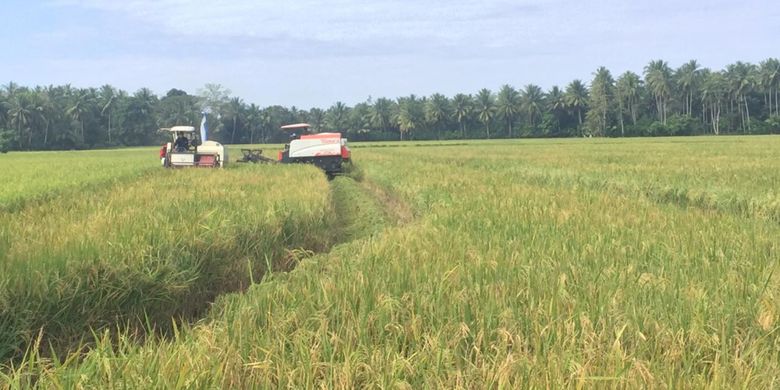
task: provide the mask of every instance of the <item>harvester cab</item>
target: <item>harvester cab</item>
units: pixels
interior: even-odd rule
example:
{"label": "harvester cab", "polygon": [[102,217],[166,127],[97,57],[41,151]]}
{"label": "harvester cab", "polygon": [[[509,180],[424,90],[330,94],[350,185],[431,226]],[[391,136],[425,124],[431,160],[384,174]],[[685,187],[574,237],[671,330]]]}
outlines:
{"label": "harvester cab", "polygon": [[284,146],[284,150],[279,152],[278,161],[282,163],[306,163],[313,164],[324,170],[329,177],[334,176],[343,172],[343,164],[350,162],[351,152],[347,145],[347,139],[342,137],[341,133],[320,133],[312,134],[310,130],[311,126],[307,122],[282,126],[281,129],[289,132],[290,142]]}
{"label": "harvester cab", "polygon": [[161,155],[162,165],[169,168],[182,167],[224,167],[227,162],[227,148],[223,145],[214,141],[201,141],[194,127],[192,126],[173,126],[175,127],[161,129],[161,131],[168,132],[171,136],[172,141],[165,144],[161,150]]}

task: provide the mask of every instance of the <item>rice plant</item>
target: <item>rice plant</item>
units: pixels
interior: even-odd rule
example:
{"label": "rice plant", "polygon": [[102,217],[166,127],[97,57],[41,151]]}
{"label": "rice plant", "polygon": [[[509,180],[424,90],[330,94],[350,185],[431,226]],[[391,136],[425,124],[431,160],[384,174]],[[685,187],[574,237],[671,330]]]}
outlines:
{"label": "rice plant", "polygon": [[[132,323],[141,326],[152,324],[170,325],[172,317],[189,317],[203,311],[218,293],[246,288],[250,277],[260,278],[267,265],[280,265],[288,249],[301,248],[322,249],[330,244],[330,196],[327,183],[313,167],[292,167],[274,169],[264,166],[251,166],[230,170],[203,170],[159,171],[141,180],[134,180],[72,196],[66,195],[4,215],[0,229],[0,356],[19,356],[43,328],[44,346],[60,350],[79,343],[91,328],[100,329],[114,325]],[[303,181],[292,189],[286,184],[294,180]]]}
{"label": "rice plant", "polygon": [[[178,324],[168,337],[137,342],[130,331],[93,334],[85,350],[59,356],[37,357],[36,337],[30,334],[27,357],[7,367],[3,379],[9,387],[72,388],[269,388],[285,387],[302,388],[532,388],[589,387],[778,388],[780,365],[780,224],[776,218],[779,139],[775,137],[705,138],[692,139],[527,141],[355,148],[363,179],[360,183],[342,177],[326,185],[316,172],[276,166],[262,168],[263,175],[278,175],[301,182],[302,177],[317,185],[292,198],[283,191],[267,195],[292,209],[307,208],[309,215],[340,217],[351,240],[323,254],[303,256],[293,271],[267,274],[242,292],[220,295],[201,322]],[[63,218],[62,226],[79,226],[79,231],[118,231],[137,218],[130,216],[116,224],[90,225],[76,217],[102,203],[92,200]],[[130,214],[128,203],[151,201],[139,192],[114,200],[117,211]],[[327,201],[307,198],[304,192],[321,191],[328,185],[340,205],[328,208]],[[175,239],[149,234],[147,248],[161,247]],[[115,241],[133,243],[141,229],[132,229]],[[38,232],[15,230],[14,237],[34,241]],[[52,253],[67,253],[72,247],[63,240]],[[230,204],[243,195],[230,193],[220,201]],[[214,232],[198,230],[191,235],[204,239]],[[241,177],[209,178],[226,184]],[[175,221],[185,218],[181,211],[166,216]],[[390,223],[400,215],[413,215],[402,223]],[[246,216],[248,222],[259,223],[266,217]]]}

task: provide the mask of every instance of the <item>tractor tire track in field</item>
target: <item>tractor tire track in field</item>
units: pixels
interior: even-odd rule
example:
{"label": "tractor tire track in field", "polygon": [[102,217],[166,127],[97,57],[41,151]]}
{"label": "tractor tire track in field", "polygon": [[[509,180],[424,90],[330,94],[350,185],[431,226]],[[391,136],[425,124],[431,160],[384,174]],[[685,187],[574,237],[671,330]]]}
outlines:
{"label": "tractor tire track in field", "polygon": [[386,189],[368,180],[362,180],[358,181],[350,177],[339,176],[330,181],[330,195],[332,210],[334,217],[332,233],[333,237],[327,246],[316,248],[286,248],[287,253],[278,261],[272,263],[277,265],[270,270],[274,272],[290,272],[302,259],[329,253],[335,246],[348,243],[378,234],[386,227],[402,225],[411,221],[414,217],[410,207],[400,198]]}
{"label": "tractor tire track in field", "polygon": [[412,221],[415,217],[411,207],[402,199],[398,195],[368,179],[339,176],[330,181],[331,200],[334,216],[333,239],[328,247],[317,250],[310,250],[297,248],[289,249],[287,254],[280,262],[281,266],[272,270],[274,272],[289,272],[304,258],[326,255],[336,246],[349,243],[377,235],[387,228],[393,226],[402,226]]}

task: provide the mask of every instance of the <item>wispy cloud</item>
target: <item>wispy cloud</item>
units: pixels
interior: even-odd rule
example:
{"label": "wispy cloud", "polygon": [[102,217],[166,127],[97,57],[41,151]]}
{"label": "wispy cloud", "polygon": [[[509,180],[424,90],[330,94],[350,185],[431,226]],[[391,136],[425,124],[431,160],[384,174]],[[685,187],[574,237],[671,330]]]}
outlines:
{"label": "wispy cloud", "polygon": [[172,35],[209,39],[219,37],[273,39],[350,43],[395,39],[429,39],[444,44],[457,44],[467,40],[492,43],[509,34],[522,34],[535,19],[541,8],[537,1],[520,1],[492,0],[479,2],[460,0],[400,1],[384,0],[371,1],[339,0],[324,2],[308,0],[300,1],[260,1],[242,0],[232,1],[132,0],[119,2],[107,0],[58,0],[53,4],[96,9],[126,15],[139,23],[153,27]]}
{"label": "wispy cloud", "polygon": [[263,104],[326,105],[336,100],[353,102],[372,96],[468,92],[484,87],[496,88],[505,83],[521,86],[531,82],[545,87],[564,84],[575,78],[588,80],[596,67],[605,65],[615,73],[631,70],[639,72],[650,58],[664,58],[674,66],[692,58],[716,69],[736,60],[757,61],[776,54],[775,32],[780,26],[780,3],[763,0],[687,0],[594,0],[590,1],[550,0],[333,0],[325,2],[310,0],[49,0],[45,3],[12,2],[3,8],[9,23],[0,26],[0,32],[18,37],[7,53],[8,60],[0,63],[0,73],[21,82],[46,84],[72,82],[87,86],[114,83],[132,91],[146,85],[161,93],[172,87],[195,90],[207,82],[221,82],[248,100]]}

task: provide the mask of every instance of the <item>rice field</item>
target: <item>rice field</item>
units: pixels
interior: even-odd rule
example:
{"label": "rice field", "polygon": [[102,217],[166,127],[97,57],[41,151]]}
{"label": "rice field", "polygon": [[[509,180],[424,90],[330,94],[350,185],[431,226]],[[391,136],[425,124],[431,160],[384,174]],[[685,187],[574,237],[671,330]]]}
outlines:
{"label": "rice field", "polygon": [[[76,198],[67,191],[0,213],[1,324],[7,362],[0,378],[8,388],[315,388],[552,388],[569,387],[780,388],[780,137],[617,139],[356,145],[352,152],[358,166],[350,175],[328,182],[315,168],[295,166],[237,166],[221,171],[153,171],[106,186],[90,187]],[[200,192],[182,191],[193,183],[202,183]]]}
{"label": "rice field", "polygon": [[32,201],[49,199],[69,191],[73,195],[110,186],[125,181],[137,179],[158,166],[159,162],[152,158],[153,152],[142,151],[137,149],[82,151],[58,152],[34,152],[6,154],[0,154],[0,177],[2,181],[0,188],[0,211],[17,210]]}
{"label": "rice field", "polygon": [[[159,171],[140,179],[88,191],[71,192],[46,202],[3,214],[0,227],[0,357],[19,356],[42,328],[53,348],[75,345],[94,328],[123,324],[169,326],[171,317],[193,315],[203,310],[217,293],[245,288],[254,276],[260,277],[269,264],[276,265],[285,255],[285,248],[323,248],[331,242],[327,229],[331,216],[327,181],[319,177],[318,172],[297,167],[269,170],[266,165],[239,170],[226,170],[217,174],[203,170]],[[292,180],[302,180],[297,193],[288,193],[280,184]]]}

